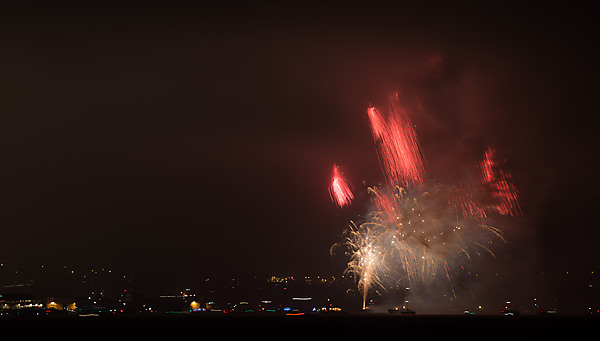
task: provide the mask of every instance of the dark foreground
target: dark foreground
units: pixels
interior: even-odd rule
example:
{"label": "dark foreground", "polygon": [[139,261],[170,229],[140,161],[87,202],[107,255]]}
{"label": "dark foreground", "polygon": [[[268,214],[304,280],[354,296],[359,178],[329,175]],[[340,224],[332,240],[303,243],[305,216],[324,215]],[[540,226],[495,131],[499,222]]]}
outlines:
{"label": "dark foreground", "polygon": [[152,336],[154,332],[164,330],[176,334],[186,335],[195,334],[206,336],[233,336],[270,335],[288,338],[300,335],[323,335],[319,333],[354,336],[373,336],[383,333],[399,333],[405,336],[436,336],[449,337],[453,335],[475,337],[495,337],[499,336],[512,337],[551,335],[558,333],[586,338],[586,332],[592,331],[600,327],[600,319],[588,317],[554,316],[550,317],[530,316],[473,316],[451,315],[400,315],[378,314],[347,314],[341,315],[267,316],[208,316],[204,315],[93,317],[74,317],[18,319],[5,318],[0,320],[0,329],[15,328],[31,333],[41,333],[45,335],[52,332],[63,333],[67,331],[73,335],[88,337],[121,335]]}

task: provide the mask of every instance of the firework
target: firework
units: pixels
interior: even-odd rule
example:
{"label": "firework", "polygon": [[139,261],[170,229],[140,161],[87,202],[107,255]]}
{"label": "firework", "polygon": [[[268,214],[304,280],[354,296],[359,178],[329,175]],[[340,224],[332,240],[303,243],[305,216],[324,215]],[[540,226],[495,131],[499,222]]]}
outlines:
{"label": "firework", "polygon": [[362,293],[363,299],[363,310],[366,306],[366,300],[369,289],[376,285],[383,285],[380,276],[386,274],[388,269],[383,258],[387,256],[388,248],[381,248],[383,241],[388,239],[386,232],[385,226],[375,223],[369,225],[363,224],[358,227],[351,221],[351,228],[345,244],[350,248],[350,260],[346,269],[346,273],[353,275],[357,280],[359,289]]}
{"label": "firework", "polygon": [[392,189],[369,187],[373,209],[369,214],[368,221],[357,226],[353,222],[350,226],[350,232],[345,242],[351,257],[346,272],[355,276],[358,282],[358,286],[363,295],[363,308],[366,301],[367,292],[374,287],[400,287],[417,283],[429,284],[440,274],[450,281],[450,264],[456,264],[458,258],[470,259],[473,252],[484,251],[494,256],[490,247],[494,244],[494,240],[504,240],[499,229],[482,223],[479,216],[462,210],[451,199],[458,195],[464,195],[461,188],[437,185],[430,191],[415,191],[410,195],[404,187],[397,186]]}
{"label": "firework", "polygon": [[378,155],[387,180],[388,184],[406,184],[410,183],[420,187],[423,183],[424,168],[421,153],[412,122],[405,111],[400,107],[398,95],[397,93],[390,97],[389,114],[386,118],[379,109],[372,107],[368,108],[368,113],[375,142],[378,148]]}
{"label": "firework", "polygon": [[516,188],[512,182],[512,178],[510,173],[501,167],[500,163],[497,160],[496,152],[493,148],[489,147],[485,152],[483,159],[479,164],[481,172],[481,178],[480,180],[486,194],[499,214],[504,215],[509,215],[514,216],[522,213],[518,201],[518,193]]}
{"label": "firework", "polygon": [[350,204],[354,197],[351,191],[346,182],[339,171],[337,165],[333,165],[333,173],[331,183],[329,189],[331,198],[338,206],[342,207]]}
{"label": "firework", "polygon": [[449,200],[449,204],[452,204],[456,208],[457,214],[462,216],[464,218],[471,216],[477,219],[483,223],[487,217],[487,214],[485,210],[480,201],[475,198],[473,192],[469,186],[464,184],[460,184],[451,194]]}
{"label": "firework", "polygon": [[[363,309],[366,305],[367,293],[373,288],[396,288],[417,283],[429,284],[440,275],[450,283],[452,269],[461,259],[470,260],[473,254],[480,254],[482,250],[494,257],[493,246],[496,241],[504,241],[501,231],[485,222],[492,211],[513,215],[520,211],[517,200],[517,192],[510,179],[510,174],[498,166],[493,149],[489,149],[478,166],[481,171],[481,187],[462,184],[455,186],[436,185],[425,190],[423,162],[415,131],[407,113],[400,106],[398,94],[390,96],[390,109],[387,117],[374,107],[369,107],[367,111],[380,162],[386,177],[386,186],[367,188],[371,201],[371,208],[364,223],[358,225],[351,221],[345,240],[341,243],[347,248],[350,259],[347,265],[346,273],[353,275],[356,279],[363,298]],[[336,167],[330,190],[335,201],[341,206],[350,201],[343,200],[346,192],[334,186],[339,174]],[[340,184],[345,184],[339,176]]]}

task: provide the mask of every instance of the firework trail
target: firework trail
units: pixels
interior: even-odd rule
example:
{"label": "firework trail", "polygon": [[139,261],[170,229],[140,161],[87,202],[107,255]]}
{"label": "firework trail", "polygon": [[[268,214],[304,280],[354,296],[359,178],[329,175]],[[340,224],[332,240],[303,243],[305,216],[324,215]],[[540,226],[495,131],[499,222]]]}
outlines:
{"label": "firework trail", "polygon": [[412,122],[405,111],[401,107],[399,101],[398,94],[396,93],[390,97],[389,113],[386,118],[381,111],[374,107],[368,108],[368,113],[375,142],[378,148],[378,155],[387,180],[388,184],[408,184],[409,182],[416,186],[423,186],[423,180],[424,168],[421,153]]}
{"label": "firework trail", "polygon": [[[504,241],[500,230],[485,223],[491,211],[513,215],[520,213],[516,190],[510,179],[510,174],[498,166],[493,149],[488,149],[478,166],[482,174],[480,182],[481,188],[475,189],[465,183],[454,186],[437,185],[425,191],[423,162],[415,131],[407,114],[400,105],[397,94],[390,96],[390,109],[387,117],[374,107],[369,107],[367,111],[380,162],[386,176],[387,183],[386,187],[367,187],[371,200],[371,208],[365,222],[357,226],[353,221],[346,232],[347,238],[340,244],[346,247],[350,258],[345,272],[354,276],[362,293],[364,309],[369,290],[373,288],[398,288],[417,283],[429,284],[440,275],[447,279],[453,292],[450,273],[462,257],[469,262],[473,254],[480,254],[482,250],[494,256],[492,248],[496,241]],[[337,170],[334,166],[334,176],[330,190],[333,198],[338,194],[334,188]],[[338,205],[342,206],[346,201],[338,200]]]}
{"label": "firework trail", "polygon": [[333,173],[331,183],[329,187],[329,190],[331,198],[338,206],[342,207],[350,204],[354,197],[351,191],[346,182],[339,171],[338,166],[334,164],[333,169]]}
{"label": "firework trail", "polygon": [[493,148],[489,147],[485,152],[483,159],[479,164],[481,172],[481,183],[488,197],[492,202],[499,214],[504,215],[509,215],[514,216],[522,213],[518,201],[518,193],[516,188],[512,182],[512,178],[509,172],[501,168],[500,164],[497,160],[496,152]]}
{"label": "firework trail", "polygon": [[457,215],[462,215],[463,219],[464,218],[471,216],[483,223],[488,216],[484,208],[478,200],[474,196],[473,192],[469,186],[464,184],[460,184],[456,190],[452,192],[449,199],[449,203],[455,206],[457,211]]}
{"label": "firework trail", "polygon": [[363,309],[365,309],[368,290],[375,285],[382,285],[380,276],[387,272],[386,264],[382,258],[386,255],[381,254],[387,249],[378,249],[383,239],[387,239],[385,227],[374,223],[371,227],[364,224],[358,227],[351,221],[350,234],[346,241],[352,252],[350,254],[351,259],[345,272],[353,275],[357,280],[359,289],[362,293],[363,297]]}

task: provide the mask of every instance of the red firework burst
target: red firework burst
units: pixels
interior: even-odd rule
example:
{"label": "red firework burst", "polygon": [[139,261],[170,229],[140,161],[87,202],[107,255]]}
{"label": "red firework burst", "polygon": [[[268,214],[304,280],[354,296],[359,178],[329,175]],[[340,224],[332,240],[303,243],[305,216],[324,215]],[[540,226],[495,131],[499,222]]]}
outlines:
{"label": "red firework burst", "polygon": [[336,164],[333,167],[333,174],[329,190],[331,198],[338,206],[342,207],[348,205],[350,205],[354,197],[350,189],[345,180],[342,176]]}

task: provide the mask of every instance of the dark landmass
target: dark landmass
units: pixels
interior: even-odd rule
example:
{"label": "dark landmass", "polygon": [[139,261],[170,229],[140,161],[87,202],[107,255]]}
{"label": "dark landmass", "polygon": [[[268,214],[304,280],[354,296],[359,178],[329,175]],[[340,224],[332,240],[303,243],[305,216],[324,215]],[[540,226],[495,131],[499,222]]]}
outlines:
{"label": "dark landmass", "polygon": [[206,336],[243,336],[266,335],[277,338],[287,338],[299,335],[314,336],[332,335],[375,336],[381,333],[395,333],[391,337],[400,334],[404,337],[464,335],[470,337],[506,337],[552,335],[556,333],[576,333],[580,335],[598,325],[599,319],[592,317],[558,316],[516,316],[512,317],[498,316],[424,315],[401,315],[359,313],[333,315],[319,314],[298,316],[276,315],[244,315],[214,316],[197,314],[175,315],[88,317],[73,316],[23,319],[0,319],[0,328],[22,329],[32,333],[59,333],[67,330],[76,335],[91,333],[95,336],[126,335],[149,335],[157,330],[165,330],[176,333],[195,334]]}

